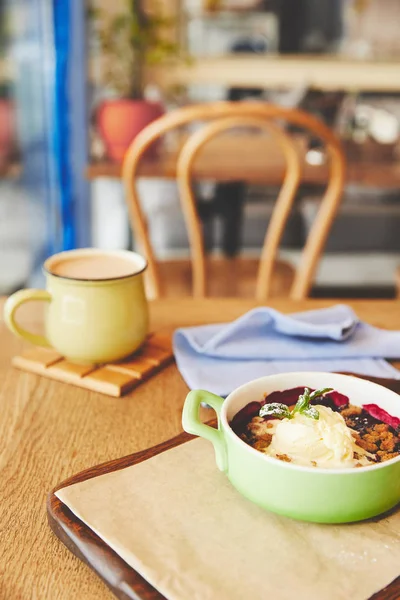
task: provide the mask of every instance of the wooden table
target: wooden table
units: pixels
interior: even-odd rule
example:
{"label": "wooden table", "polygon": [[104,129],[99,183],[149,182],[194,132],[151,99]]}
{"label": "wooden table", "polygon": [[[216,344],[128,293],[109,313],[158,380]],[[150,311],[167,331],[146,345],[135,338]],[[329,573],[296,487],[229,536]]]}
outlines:
{"label": "wooden table", "polygon": [[[124,398],[116,399],[13,370],[10,366],[11,357],[22,350],[22,342],[11,335],[1,321],[0,371],[0,600],[97,600],[114,598],[111,593],[92,572],[81,563],[53,536],[46,522],[45,500],[48,492],[60,481],[75,473],[91,466],[141,450],[173,437],[181,431],[181,410],[187,389],[174,364]],[[196,300],[158,301],[151,304],[152,330],[231,320],[257,305],[253,300],[229,299]],[[383,328],[400,329],[400,301],[356,301],[349,303],[362,319]],[[290,312],[332,305],[335,301],[312,300],[299,302],[276,300],[269,305],[285,312]],[[21,308],[21,321],[32,329],[37,327],[40,320],[40,309],[32,303]],[[212,415],[204,408],[205,418]]]}
{"label": "wooden table", "polygon": [[[264,135],[239,134],[222,136],[210,141],[200,154],[194,165],[194,176],[198,179],[205,179],[221,181],[244,181],[255,184],[280,185],[284,174],[285,164],[283,156],[272,139]],[[364,156],[357,154],[353,148],[347,152],[348,160],[346,182],[352,184],[386,188],[400,188],[400,161],[383,155],[383,149],[379,152],[371,148],[366,148]],[[144,177],[176,179],[176,162],[180,141],[176,146],[168,147],[162,151],[158,157],[152,160],[142,160],[138,174]],[[89,163],[86,174],[90,180],[100,177],[121,178],[121,163],[106,161]],[[326,183],[328,174],[327,165],[312,166],[303,159],[303,184],[321,185]],[[298,139],[299,152],[305,156],[305,139]]]}

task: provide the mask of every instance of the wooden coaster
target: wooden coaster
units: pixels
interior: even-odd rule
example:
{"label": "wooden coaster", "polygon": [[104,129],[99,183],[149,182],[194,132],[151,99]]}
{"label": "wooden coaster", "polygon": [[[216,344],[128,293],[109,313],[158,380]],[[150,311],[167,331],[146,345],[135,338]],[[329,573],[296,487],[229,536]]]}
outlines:
{"label": "wooden coaster", "polygon": [[34,348],[11,360],[14,367],[66,383],[70,383],[77,386],[99,392],[110,396],[119,397],[128,392],[172,361],[173,357],[171,334],[167,333],[154,333],[149,336],[144,345],[137,353],[119,362],[97,366],[77,364],[70,362],[54,350],[41,348]]}

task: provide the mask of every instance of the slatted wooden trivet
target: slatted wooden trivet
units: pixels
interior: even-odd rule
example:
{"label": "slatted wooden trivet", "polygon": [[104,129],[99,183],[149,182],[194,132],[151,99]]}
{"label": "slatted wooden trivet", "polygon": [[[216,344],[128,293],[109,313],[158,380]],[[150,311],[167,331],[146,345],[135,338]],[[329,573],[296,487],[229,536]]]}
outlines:
{"label": "slatted wooden trivet", "polygon": [[13,358],[12,363],[17,368],[53,379],[116,397],[122,396],[128,392],[172,361],[173,357],[171,335],[170,333],[154,333],[149,335],[143,347],[136,353],[130,357],[119,362],[99,366],[75,364],[67,360],[54,350],[41,348],[34,348],[20,355]]}

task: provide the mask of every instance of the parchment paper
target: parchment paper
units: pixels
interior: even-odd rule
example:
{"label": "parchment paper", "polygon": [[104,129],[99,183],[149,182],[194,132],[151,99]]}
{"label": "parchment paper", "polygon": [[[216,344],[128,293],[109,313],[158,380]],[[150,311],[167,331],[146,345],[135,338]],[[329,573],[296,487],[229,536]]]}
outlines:
{"label": "parchment paper", "polygon": [[266,512],[243,498],[216,467],[212,445],[201,439],[196,439],[134,466],[59,490],[57,496],[129,564],[170,600],[346,600],[364,600],[400,575],[400,510],[378,521],[347,525],[319,525],[300,522]]}

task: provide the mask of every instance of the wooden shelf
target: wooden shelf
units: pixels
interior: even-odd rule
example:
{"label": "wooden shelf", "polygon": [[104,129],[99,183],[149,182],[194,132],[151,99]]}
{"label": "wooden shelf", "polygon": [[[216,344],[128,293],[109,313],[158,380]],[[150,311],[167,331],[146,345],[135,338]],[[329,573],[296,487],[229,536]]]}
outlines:
{"label": "wooden shelf", "polygon": [[[351,185],[357,185],[390,190],[400,188],[400,163],[396,163],[384,165],[376,165],[370,163],[350,165],[347,171],[346,184]],[[201,180],[215,179],[221,181],[239,181],[246,180],[254,184],[267,185],[280,185],[283,178],[283,171],[277,171],[267,168],[263,171],[256,169],[245,171],[244,167],[235,173],[228,165],[219,169],[217,164],[209,173],[203,173],[201,168],[194,170],[195,177]],[[91,162],[86,168],[86,177],[90,180],[103,177],[121,179],[122,164],[108,161]],[[139,176],[152,178],[175,179],[176,173],[168,161],[158,163],[146,163],[139,170]],[[302,181],[304,184],[315,185],[323,185],[327,179],[326,167],[308,167]]]}
{"label": "wooden shelf", "polygon": [[307,86],[317,89],[328,91],[336,90],[389,92],[400,91],[400,58],[392,60],[359,60],[336,56],[286,56],[272,55],[257,56],[251,55],[234,55],[196,59],[192,65],[163,65],[147,69],[148,80],[166,87],[177,84],[187,85],[196,84],[214,84],[238,87],[291,88],[297,86]]}
{"label": "wooden shelf", "polygon": [[[222,136],[211,141],[200,154],[194,165],[194,177],[201,180],[234,181],[246,181],[256,184],[281,185],[285,170],[285,161],[271,138],[260,135]],[[368,156],[355,157],[353,153],[348,153],[346,180],[348,184],[390,189],[400,189],[400,161],[379,158],[379,154]],[[155,160],[143,160],[139,166],[138,176],[172,179],[176,179],[176,164],[179,148],[172,150],[163,149]],[[304,160],[305,153],[304,140],[298,138],[299,151],[303,156],[303,184],[322,185],[326,183],[328,175],[328,168],[326,164],[315,166],[309,164]],[[101,177],[120,178],[122,165],[118,163],[103,161],[90,163],[85,174],[89,180]]]}
{"label": "wooden shelf", "polygon": [[260,9],[252,9],[244,7],[242,8],[238,7],[234,8],[230,8],[220,9],[215,11],[209,10],[204,10],[200,12],[190,12],[188,15],[188,20],[199,19],[222,19],[226,17],[250,18],[260,16],[270,15],[272,13],[264,11]]}

